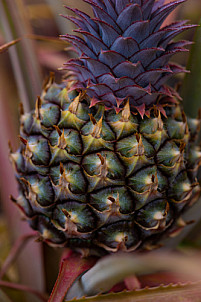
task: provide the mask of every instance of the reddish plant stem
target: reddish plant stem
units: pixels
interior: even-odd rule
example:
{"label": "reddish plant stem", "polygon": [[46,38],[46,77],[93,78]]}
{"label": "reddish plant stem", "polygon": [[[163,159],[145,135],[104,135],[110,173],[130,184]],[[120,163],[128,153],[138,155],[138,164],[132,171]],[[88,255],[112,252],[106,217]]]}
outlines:
{"label": "reddish plant stem", "polygon": [[31,239],[39,235],[35,231],[34,233],[23,235],[17,239],[12,248],[1,269],[0,274],[0,278],[1,280],[10,266],[16,259],[22,250],[28,242]]}
{"label": "reddish plant stem", "polygon": [[49,299],[48,302],[62,302],[66,295],[69,289],[77,278],[84,272],[89,269],[96,263],[97,259],[97,258],[93,257],[83,258],[82,255],[67,249],[61,261],[59,274],[56,282]]}
{"label": "reddish plant stem", "polygon": [[45,294],[41,293],[34,289],[27,286],[15,283],[13,283],[5,281],[0,280],[0,287],[5,287],[17,290],[24,291],[28,292],[38,297],[41,301],[46,302],[47,302],[48,296]]}

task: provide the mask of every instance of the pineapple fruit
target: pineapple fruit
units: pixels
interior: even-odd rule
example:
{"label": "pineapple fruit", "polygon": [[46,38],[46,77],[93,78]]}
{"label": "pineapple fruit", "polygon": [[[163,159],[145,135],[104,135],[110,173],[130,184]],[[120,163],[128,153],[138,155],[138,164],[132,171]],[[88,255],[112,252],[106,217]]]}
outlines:
{"label": "pineapple fruit", "polygon": [[196,119],[187,118],[183,110],[179,94],[165,83],[172,75],[186,71],[182,67],[168,61],[175,53],[186,51],[185,46],[190,43],[186,41],[171,41],[176,35],[194,26],[186,24],[184,20],[166,26],[161,25],[170,12],[186,0],[179,0],[166,4],[161,0],[83,0],[91,5],[94,15],[94,19],[77,9],[70,9],[77,15],[66,17],[76,24],[83,37],[68,34],[62,37],[75,47],[78,56],[65,64],[69,76],[60,84],[56,84],[52,75],[45,84],[41,96],[36,100],[35,110],[29,113],[21,113],[20,146],[18,151],[9,155],[15,167],[20,194],[17,199],[12,198],[23,213],[32,228],[38,231],[45,242],[55,246],[65,246],[75,249],[82,249],[97,253],[109,253],[121,250],[130,251],[148,248],[149,244],[156,244],[162,237],[167,236],[174,230],[182,225],[180,217],[196,200],[200,192],[200,187],[196,177],[201,158],[201,153],[197,143],[200,123],[200,118]]}

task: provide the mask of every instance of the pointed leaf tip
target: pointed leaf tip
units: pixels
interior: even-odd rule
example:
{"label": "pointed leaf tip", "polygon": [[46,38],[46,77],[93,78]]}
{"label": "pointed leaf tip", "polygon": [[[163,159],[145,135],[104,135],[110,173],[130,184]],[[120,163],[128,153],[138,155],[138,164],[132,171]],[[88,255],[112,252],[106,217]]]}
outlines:
{"label": "pointed leaf tip", "polygon": [[133,107],[137,110],[143,120],[145,112],[145,105],[143,102],[143,104],[139,106],[137,106]]}
{"label": "pointed leaf tip", "polygon": [[21,39],[20,38],[15,40],[14,40],[8,43],[4,44],[0,46],[0,53],[2,53],[8,50],[8,48],[14,45],[20,41]]}

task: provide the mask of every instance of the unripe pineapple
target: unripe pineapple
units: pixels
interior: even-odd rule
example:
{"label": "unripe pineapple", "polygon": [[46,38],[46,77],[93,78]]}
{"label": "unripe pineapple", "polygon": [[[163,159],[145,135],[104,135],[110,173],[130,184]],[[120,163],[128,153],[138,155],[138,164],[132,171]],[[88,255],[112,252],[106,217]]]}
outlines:
{"label": "unripe pineapple", "polygon": [[65,64],[69,74],[68,80],[59,85],[55,84],[52,77],[45,85],[41,95],[37,100],[35,110],[21,115],[20,148],[16,153],[11,153],[11,158],[15,166],[20,195],[15,202],[23,212],[31,227],[39,232],[44,240],[50,244],[101,252],[131,251],[144,248],[151,243],[156,243],[163,236],[168,234],[179,225],[179,217],[197,198],[200,192],[200,187],[196,179],[198,167],[201,161],[201,152],[197,145],[197,138],[201,119],[188,119],[183,111],[181,101],[177,92],[164,84],[172,75],[185,71],[182,67],[168,62],[172,55],[186,50],[187,41],[172,42],[173,37],[192,26],[183,21],[177,22],[161,28],[163,21],[173,9],[186,0],[175,1],[165,5],[163,0],[83,0],[93,6],[94,18],[76,9],[71,9],[77,17],[67,17],[79,27],[78,31],[83,37],[72,35],[62,37],[73,44],[79,56]]}

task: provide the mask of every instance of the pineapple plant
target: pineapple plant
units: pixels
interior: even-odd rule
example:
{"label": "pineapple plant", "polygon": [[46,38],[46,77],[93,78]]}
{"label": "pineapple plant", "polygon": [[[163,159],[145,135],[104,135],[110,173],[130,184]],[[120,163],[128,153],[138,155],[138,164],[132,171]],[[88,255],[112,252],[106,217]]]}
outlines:
{"label": "pineapple plant", "polygon": [[161,25],[169,13],[186,0],[179,0],[166,4],[161,0],[105,0],[83,0],[91,5],[94,15],[93,19],[77,9],[71,9],[75,15],[66,17],[76,24],[79,35],[66,35],[61,38],[73,44],[78,56],[65,63],[67,77],[61,84],[55,84],[53,75],[46,81],[41,96],[37,98],[35,110],[25,114],[21,107],[20,146],[17,152],[11,151],[10,157],[14,165],[19,186],[19,197],[12,199],[23,213],[30,226],[39,232],[42,240],[53,246],[60,246],[102,255],[119,251],[130,251],[147,249],[185,224],[180,217],[197,199],[200,193],[200,186],[197,180],[198,167],[201,161],[201,153],[197,143],[200,124],[200,115],[197,119],[187,118],[184,112],[181,99],[177,91],[166,84],[168,79],[177,73],[186,72],[181,66],[168,62],[175,53],[186,51],[187,41],[171,41],[176,35],[192,27],[182,20],[166,26]]}

